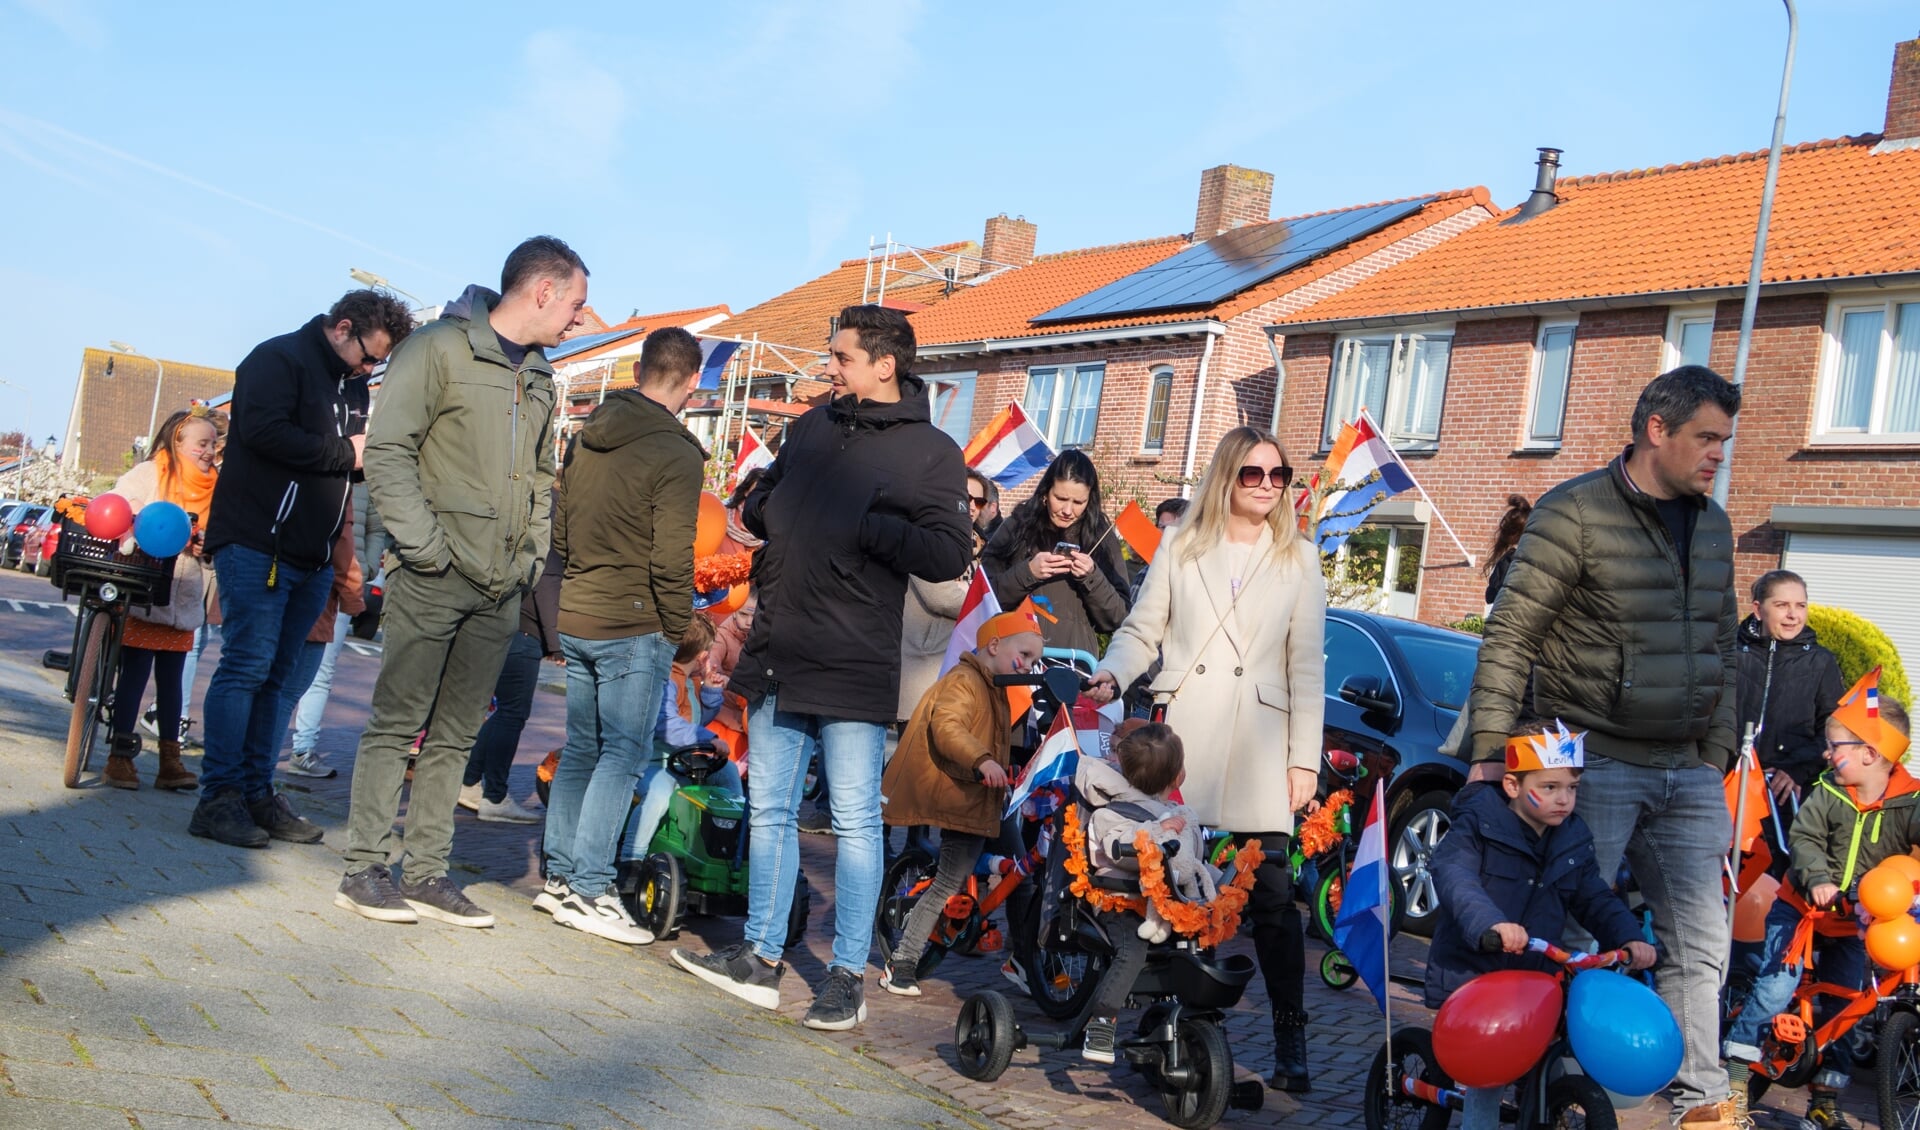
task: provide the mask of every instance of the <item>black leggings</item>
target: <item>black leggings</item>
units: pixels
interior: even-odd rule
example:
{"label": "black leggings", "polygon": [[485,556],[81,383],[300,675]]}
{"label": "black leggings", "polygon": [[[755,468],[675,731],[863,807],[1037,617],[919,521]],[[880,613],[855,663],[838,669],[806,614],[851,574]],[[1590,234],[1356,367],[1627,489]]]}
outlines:
{"label": "black leggings", "polygon": [[161,742],[178,742],[180,734],[180,723],[183,707],[183,673],[187,652],[157,651],[123,646],[111,714],[110,731],[118,736],[134,734],[149,677],[154,679],[156,694],[156,720]]}
{"label": "black leggings", "polygon": [[1255,876],[1246,911],[1247,923],[1251,930],[1256,956],[1274,1011],[1304,1011],[1303,985],[1305,969],[1303,919],[1294,899],[1289,856],[1289,836],[1285,833],[1235,833],[1236,846],[1250,839],[1260,839],[1264,859]]}

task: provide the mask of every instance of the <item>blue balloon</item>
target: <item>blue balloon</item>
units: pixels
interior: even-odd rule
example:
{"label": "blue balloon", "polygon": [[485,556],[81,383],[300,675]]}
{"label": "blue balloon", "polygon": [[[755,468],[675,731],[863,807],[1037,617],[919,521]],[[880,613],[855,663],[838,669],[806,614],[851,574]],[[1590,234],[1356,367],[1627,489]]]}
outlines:
{"label": "blue balloon", "polygon": [[1681,1032],[1667,1004],[1643,983],[1611,970],[1587,970],[1575,976],[1567,996],[1566,1026],[1571,1046],[1585,1073],[1611,1093],[1629,1096],[1649,1095],[1662,1091],[1676,1075],[1684,1052]]}
{"label": "blue balloon", "polygon": [[136,544],[142,551],[155,558],[173,557],[185,549],[191,536],[191,524],[186,512],[179,505],[165,501],[155,501],[142,508],[135,520],[133,531]]}

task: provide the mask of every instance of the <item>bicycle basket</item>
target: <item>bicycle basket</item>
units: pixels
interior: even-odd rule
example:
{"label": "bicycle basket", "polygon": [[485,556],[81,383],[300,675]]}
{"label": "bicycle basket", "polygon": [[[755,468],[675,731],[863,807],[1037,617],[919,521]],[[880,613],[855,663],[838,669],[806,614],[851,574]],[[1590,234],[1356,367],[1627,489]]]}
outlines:
{"label": "bicycle basket", "polygon": [[155,558],[137,549],[122,554],[118,542],[91,536],[80,521],[62,516],[61,534],[52,562],[51,579],[64,594],[75,595],[108,582],[118,585],[126,593],[131,604],[150,607],[166,606],[170,600],[175,560]]}

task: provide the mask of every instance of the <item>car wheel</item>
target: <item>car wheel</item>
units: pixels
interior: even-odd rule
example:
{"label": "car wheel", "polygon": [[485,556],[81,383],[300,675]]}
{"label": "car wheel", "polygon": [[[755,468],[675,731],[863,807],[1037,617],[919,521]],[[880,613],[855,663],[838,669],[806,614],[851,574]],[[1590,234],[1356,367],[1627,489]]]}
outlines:
{"label": "car wheel", "polygon": [[1398,926],[1410,934],[1430,937],[1436,923],[1439,901],[1435,881],[1430,869],[1432,857],[1450,826],[1451,792],[1437,789],[1419,794],[1392,825],[1389,863],[1403,896],[1403,917]]}

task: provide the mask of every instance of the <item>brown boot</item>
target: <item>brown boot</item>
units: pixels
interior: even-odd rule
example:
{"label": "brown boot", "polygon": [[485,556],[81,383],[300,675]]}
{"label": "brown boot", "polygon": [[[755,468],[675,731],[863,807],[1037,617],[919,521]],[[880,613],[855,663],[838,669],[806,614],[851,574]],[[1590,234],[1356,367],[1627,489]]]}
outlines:
{"label": "brown boot", "polygon": [[109,756],[103,769],[102,776],[104,783],[111,787],[128,790],[136,790],[140,787],[133,762],[141,750],[141,740],[139,734],[112,734],[110,741]]}
{"label": "brown boot", "polygon": [[154,779],[154,786],[164,790],[186,791],[198,788],[198,776],[187,770],[181,761],[180,742],[163,740],[158,743],[159,766]]}

